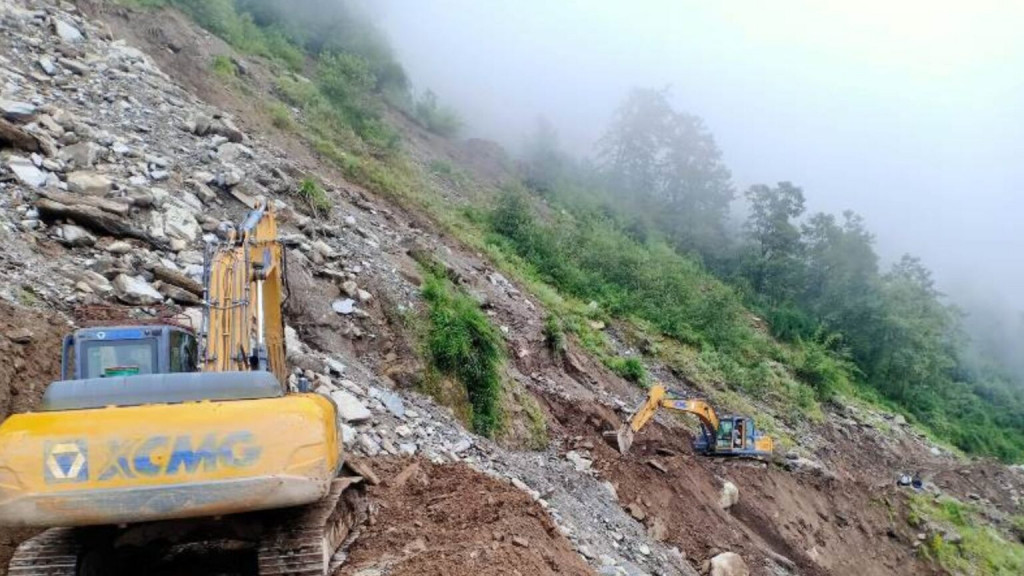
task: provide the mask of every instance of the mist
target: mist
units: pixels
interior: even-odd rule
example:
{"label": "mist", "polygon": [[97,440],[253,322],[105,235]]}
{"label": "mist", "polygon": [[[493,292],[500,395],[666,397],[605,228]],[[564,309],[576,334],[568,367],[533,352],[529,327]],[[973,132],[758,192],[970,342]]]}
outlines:
{"label": "mist", "polygon": [[671,87],[674,105],[704,119],[718,141],[739,191],[752,184],[790,180],[805,189],[809,212],[853,210],[863,215],[877,237],[879,254],[888,262],[908,252],[919,256],[934,270],[940,287],[968,308],[987,303],[1024,310],[1024,270],[1017,252],[1024,246],[1024,227],[1017,224],[1024,209],[1024,168],[1018,159],[1024,147],[1024,87],[1018,71],[1024,62],[1024,39],[1015,28],[1024,13],[1024,5],[1008,2],[817,2],[811,1],[714,3],[676,0],[543,2],[539,0],[482,3],[469,0],[428,0],[415,3],[385,0],[372,8],[416,87],[431,88],[467,120],[467,133],[498,140],[514,151],[542,114],[558,128],[564,147],[578,155],[589,155],[617,105],[631,87]]}

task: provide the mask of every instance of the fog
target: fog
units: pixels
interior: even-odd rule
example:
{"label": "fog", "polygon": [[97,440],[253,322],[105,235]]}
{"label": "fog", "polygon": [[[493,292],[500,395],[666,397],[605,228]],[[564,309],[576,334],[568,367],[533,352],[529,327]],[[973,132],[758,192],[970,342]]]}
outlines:
{"label": "fog", "polygon": [[979,301],[1024,310],[1024,270],[1019,253],[1024,246],[1024,162],[1024,75],[1024,36],[1019,33],[1024,4],[1015,2],[859,1],[718,2],[670,0],[503,0],[378,0],[372,8],[416,87],[428,87],[457,109],[468,124],[467,133],[496,139],[515,149],[542,114],[558,128],[566,148],[586,156],[629,88],[671,86],[676,107],[703,117],[719,143],[739,191],[751,184],[790,180],[805,189],[809,212],[851,209],[864,215],[878,239],[879,253],[888,261],[907,251],[920,256],[934,271],[942,289],[970,307]]}

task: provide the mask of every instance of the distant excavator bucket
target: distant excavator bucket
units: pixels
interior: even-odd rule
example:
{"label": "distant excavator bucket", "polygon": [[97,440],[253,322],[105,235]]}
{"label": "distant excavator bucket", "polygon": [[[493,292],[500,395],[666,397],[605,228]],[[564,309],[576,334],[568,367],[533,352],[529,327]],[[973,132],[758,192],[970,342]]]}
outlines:
{"label": "distant excavator bucket", "polygon": [[617,447],[620,453],[624,454],[628,453],[629,449],[630,449],[634,439],[634,432],[629,424],[624,424],[619,430],[616,435]]}

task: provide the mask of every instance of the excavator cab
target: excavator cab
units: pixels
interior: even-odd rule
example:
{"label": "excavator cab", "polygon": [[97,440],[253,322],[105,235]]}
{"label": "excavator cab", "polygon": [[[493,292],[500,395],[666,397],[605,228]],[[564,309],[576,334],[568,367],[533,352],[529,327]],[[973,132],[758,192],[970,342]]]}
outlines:
{"label": "excavator cab", "polygon": [[78,380],[124,376],[194,372],[198,370],[198,340],[194,333],[184,328],[170,325],[154,325],[150,326],[128,326],[98,327],[79,330],[65,337],[62,349],[62,379]]}

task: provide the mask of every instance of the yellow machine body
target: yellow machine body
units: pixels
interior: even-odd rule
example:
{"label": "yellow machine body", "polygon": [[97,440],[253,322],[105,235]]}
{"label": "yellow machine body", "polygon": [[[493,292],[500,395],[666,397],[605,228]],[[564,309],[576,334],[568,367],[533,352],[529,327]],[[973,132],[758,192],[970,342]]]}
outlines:
{"label": "yellow machine body", "polygon": [[339,441],[334,422],[335,407],[319,394],[294,394],[275,398],[118,407],[20,414],[8,418],[0,428],[0,525],[47,527],[133,523],[145,521],[221,515],[306,504],[324,497],[339,467]]}

